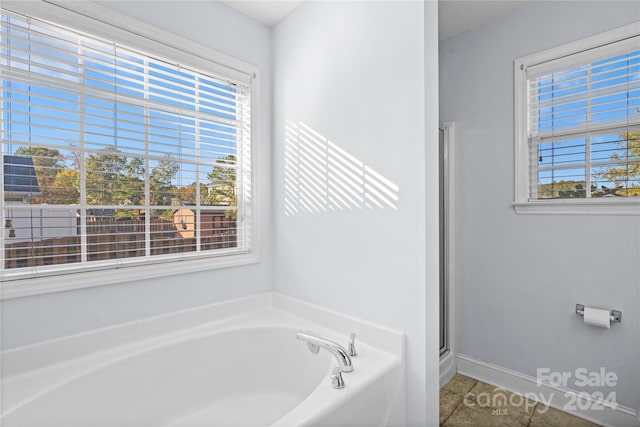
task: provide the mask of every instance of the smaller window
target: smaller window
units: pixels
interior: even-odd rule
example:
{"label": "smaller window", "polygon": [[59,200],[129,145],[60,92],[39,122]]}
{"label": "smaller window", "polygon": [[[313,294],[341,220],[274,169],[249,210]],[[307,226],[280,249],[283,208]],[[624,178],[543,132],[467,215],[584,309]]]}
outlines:
{"label": "smaller window", "polygon": [[554,206],[567,210],[602,213],[602,207],[611,212],[640,213],[640,37],[638,24],[516,60],[516,209],[537,204],[548,209]]}

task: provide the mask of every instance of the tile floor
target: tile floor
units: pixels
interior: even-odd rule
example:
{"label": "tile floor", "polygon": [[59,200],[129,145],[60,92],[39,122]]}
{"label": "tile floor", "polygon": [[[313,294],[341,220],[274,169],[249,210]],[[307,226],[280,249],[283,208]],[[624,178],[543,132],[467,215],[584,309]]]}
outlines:
{"label": "tile floor", "polygon": [[457,373],[447,384],[440,389],[440,426],[449,427],[488,427],[495,426],[518,427],[597,427],[597,425],[585,420],[503,390]]}

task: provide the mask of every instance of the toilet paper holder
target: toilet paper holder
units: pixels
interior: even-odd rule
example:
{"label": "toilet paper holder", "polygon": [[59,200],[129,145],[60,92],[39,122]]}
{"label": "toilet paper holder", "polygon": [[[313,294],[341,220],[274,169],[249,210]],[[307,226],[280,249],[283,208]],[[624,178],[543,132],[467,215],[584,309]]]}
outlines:
{"label": "toilet paper holder", "polygon": [[[615,322],[620,323],[622,315],[621,311],[617,310],[610,310],[610,318],[611,322]],[[582,304],[576,304],[576,314],[580,316],[584,316],[584,310],[585,306]]]}

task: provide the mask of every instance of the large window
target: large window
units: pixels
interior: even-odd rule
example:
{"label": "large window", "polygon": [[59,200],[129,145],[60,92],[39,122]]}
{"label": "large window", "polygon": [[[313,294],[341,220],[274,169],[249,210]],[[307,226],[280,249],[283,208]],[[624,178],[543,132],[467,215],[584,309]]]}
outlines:
{"label": "large window", "polygon": [[596,203],[617,204],[637,207],[636,203],[640,198],[640,38],[637,25],[598,37],[538,54],[516,61],[517,105],[517,145],[518,160],[517,176],[516,203],[555,202],[566,206],[574,201],[576,206],[586,201],[590,210]]}
{"label": "large window", "polygon": [[2,10],[1,100],[2,108],[2,212],[3,216],[2,277],[31,277],[35,274],[63,272],[190,258],[244,254],[251,251],[251,73],[244,78],[231,77],[194,67],[65,27]]}

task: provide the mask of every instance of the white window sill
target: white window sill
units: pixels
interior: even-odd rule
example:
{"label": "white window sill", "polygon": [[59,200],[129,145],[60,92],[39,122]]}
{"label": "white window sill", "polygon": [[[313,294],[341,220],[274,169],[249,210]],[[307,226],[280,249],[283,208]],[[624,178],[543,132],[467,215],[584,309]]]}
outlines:
{"label": "white window sill", "polygon": [[512,204],[516,213],[519,214],[568,215],[635,215],[640,216],[640,200],[636,199],[617,200],[603,199],[573,199],[571,200],[560,200],[517,202]]}
{"label": "white window sill", "polygon": [[249,253],[228,256],[208,257],[200,257],[196,259],[170,260],[165,260],[161,262],[151,262],[140,265],[104,268],[95,268],[90,270],[76,271],[26,278],[11,278],[11,276],[4,276],[0,278],[0,300],[78,289],[144,280],[216,269],[258,263],[261,259],[255,254]]}

